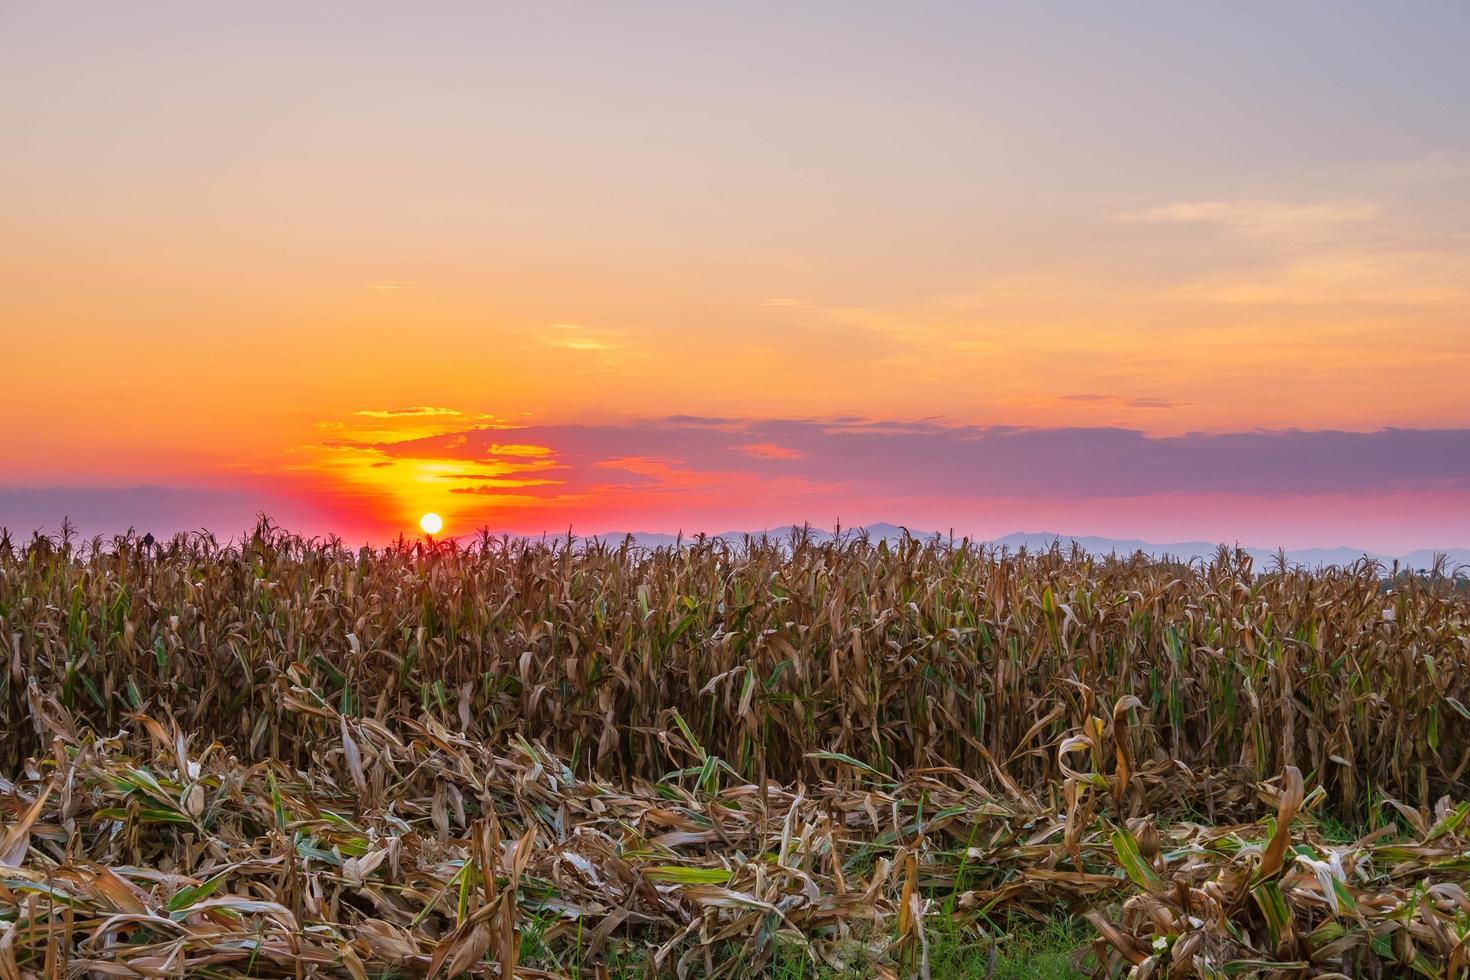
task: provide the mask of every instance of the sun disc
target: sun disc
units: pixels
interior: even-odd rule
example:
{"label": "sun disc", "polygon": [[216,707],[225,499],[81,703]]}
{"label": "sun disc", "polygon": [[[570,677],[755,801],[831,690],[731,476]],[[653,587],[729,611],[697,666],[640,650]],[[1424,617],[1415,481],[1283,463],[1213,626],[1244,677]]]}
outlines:
{"label": "sun disc", "polygon": [[431,535],[436,534],[443,529],[443,520],[438,514],[431,512],[423,515],[420,519],[419,524],[421,528],[425,533]]}

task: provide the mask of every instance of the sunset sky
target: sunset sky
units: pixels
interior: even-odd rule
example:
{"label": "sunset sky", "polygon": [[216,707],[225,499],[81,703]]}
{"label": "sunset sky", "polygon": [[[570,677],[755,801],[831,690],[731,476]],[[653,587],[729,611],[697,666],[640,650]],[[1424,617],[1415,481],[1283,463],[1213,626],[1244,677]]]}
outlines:
{"label": "sunset sky", "polygon": [[1462,2],[1184,3],[68,3],[0,1],[0,526],[54,531],[68,514],[85,530],[242,530],[262,510],[294,529],[377,541],[412,531],[424,510],[444,514],[447,531],[727,530],[882,521],[989,536],[1018,530],[1386,550],[1470,545],[1470,6]]}

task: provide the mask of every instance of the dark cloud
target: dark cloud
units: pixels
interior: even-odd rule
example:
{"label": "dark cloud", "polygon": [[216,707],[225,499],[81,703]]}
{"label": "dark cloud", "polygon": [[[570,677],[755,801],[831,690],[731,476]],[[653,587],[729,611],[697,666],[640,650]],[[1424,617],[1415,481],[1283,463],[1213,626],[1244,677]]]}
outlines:
{"label": "dark cloud", "polygon": [[[687,472],[789,476],[873,494],[923,494],[971,498],[1031,496],[1070,497],[1139,496],[1166,493],[1237,493],[1259,495],[1364,492],[1410,489],[1470,489],[1470,429],[1427,430],[1393,429],[1365,432],[1284,430],[1157,437],[1126,428],[1033,428],[948,425],[935,421],[907,422],[876,420],[748,420],[717,427],[680,418],[613,425],[530,426],[514,430],[473,430],[371,447],[389,456],[484,459],[495,440],[547,447],[561,468],[558,475],[574,488],[596,482],[595,468],[618,459],[656,459]],[[750,453],[751,445],[780,446],[782,452]]]}
{"label": "dark cloud", "polygon": [[323,527],[323,513],[300,500],[273,493],[156,486],[88,487],[0,488],[0,526],[22,536],[38,530],[47,533],[59,533],[63,520],[69,520],[82,536],[121,533],[128,529],[165,535],[178,531],[208,529],[226,537],[250,530],[261,511],[293,527]]}
{"label": "dark cloud", "polygon": [[[1223,495],[1278,501],[1364,496],[1354,507],[1366,527],[1400,518],[1375,512],[1374,494],[1450,492],[1419,521],[1432,531],[1458,519],[1443,501],[1470,492],[1470,429],[1386,429],[1370,432],[1284,430],[1152,436],[1127,428],[1033,428],[951,425],[936,420],[804,419],[728,420],[717,426],[689,419],[660,419],[611,425],[551,425],[491,429],[471,428],[402,442],[343,444],[375,461],[457,462],[444,486],[467,501],[492,497],[535,503],[539,519],[559,507],[569,516],[621,513],[657,498],[660,515],[701,514],[725,527],[726,515],[766,506],[819,522],[860,509],[921,507],[937,521],[985,512],[989,501],[1021,501],[1041,514],[1085,515],[1117,503],[1129,506],[1166,495],[1198,495],[1204,513]],[[136,529],[162,531],[208,527],[229,534],[248,528],[262,510],[288,526],[345,532],[371,525],[373,511],[344,488],[323,483],[292,494],[286,485],[224,490],[167,487],[0,489],[0,525],[22,534],[39,527],[55,532],[67,516],[86,534]],[[476,464],[496,469],[476,474]]]}

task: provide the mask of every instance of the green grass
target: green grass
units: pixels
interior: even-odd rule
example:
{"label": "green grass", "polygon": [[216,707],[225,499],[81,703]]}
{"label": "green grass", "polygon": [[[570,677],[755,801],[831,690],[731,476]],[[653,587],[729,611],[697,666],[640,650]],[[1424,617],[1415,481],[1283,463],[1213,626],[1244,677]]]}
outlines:
{"label": "green grass", "polygon": [[[1087,976],[1073,967],[1074,957],[1089,965],[1091,959],[1078,955],[1095,937],[1087,924],[1077,919],[1062,917],[1043,923],[1015,922],[1006,924],[1009,931],[994,930],[995,943],[973,928],[949,925],[939,918],[928,922],[930,975],[947,980],[1073,980]],[[856,980],[873,976],[870,963],[856,961],[846,970],[815,964],[799,949],[788,946],[779,950],[757,975],[770,980]],[[673,974],[673,963],[667,964],[663,973],[652,973],[646,951],[611,943],[606,962],[613,980],[636,980]],[[745,952],[735,944],[715,954],[716,974],[728,977],[756,976],[740,962]],[[704,976],[701,963],[694,963],[691,976]],[[898,975],[908,975],[908,968],[897,968]]]}
{"label": "green grass", "polygon": [[1079,949],[1087,946],[1095,934],[1084,921],[1060,918],[1041,924],[1029,923],[998,934],[994,946],[994,971],[990,968],[992,943],[970,930],[951,929],[938,932],[931,941],[930,968],[934,977],[982,980],[988,976],[999,980],[1070,980],[1086,975],[1073,968],[1073,960]]}

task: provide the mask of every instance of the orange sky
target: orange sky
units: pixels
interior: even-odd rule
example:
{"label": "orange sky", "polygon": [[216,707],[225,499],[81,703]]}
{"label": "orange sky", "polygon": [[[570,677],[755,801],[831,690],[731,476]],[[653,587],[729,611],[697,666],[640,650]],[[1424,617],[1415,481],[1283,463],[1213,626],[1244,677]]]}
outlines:
{"label": "orange sky", "polygon": [[[1414,20],[1363,3],[1294,9],[1049,6],[772,7],[512,5],[205,6],[0,4],[0,327],[6,378],[0,398],[0,488],[170,486],[254,491],[314,508],[322,524],[387,529],[433,505],[468,523],[512,517],[516,527],[641,519],[646,526],[747,519],[735,466],[684,473],[667,457],[661,490],[579,482],[554,502],[520,499],[515,482],[547,478],[564,447],[540,445],[542,468],[474,461],[499,494],[450,496],[457,457],[390,463],[332,441],[385,442],[482,426],[646,426],[676,414],[753,421],[858,419],[1046,429],[1117,427],[1155,436],[1281,430],[1454,429],[1470,425],[1470,169],[1462,49],[1470,28],[1466,7],[1428,4]],[[968,521],[1009,512],[999,502],[934,493],[921,471],[911,493],[842,484],[790,457],[773,520],[816,520],[891,508]],[[1240,533],[1280,533],[1267,504],[1241,506]],[[1437,509],[1404,541],[1459,527]],[[459,414],[369,416],[419,405]],[[734,494],[726,511],[710,505],[713,482]]]}

